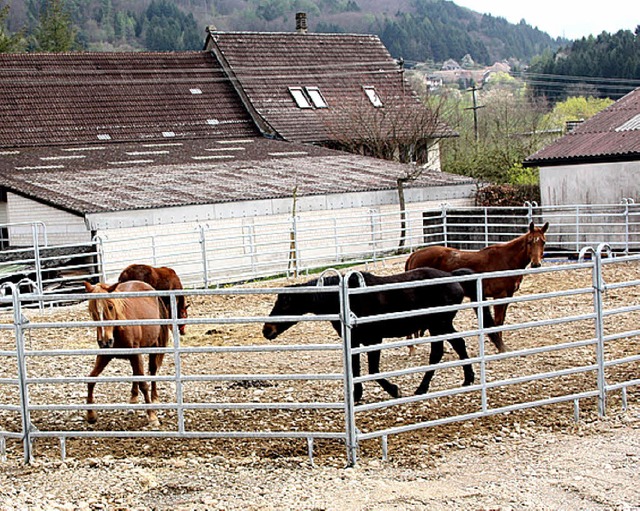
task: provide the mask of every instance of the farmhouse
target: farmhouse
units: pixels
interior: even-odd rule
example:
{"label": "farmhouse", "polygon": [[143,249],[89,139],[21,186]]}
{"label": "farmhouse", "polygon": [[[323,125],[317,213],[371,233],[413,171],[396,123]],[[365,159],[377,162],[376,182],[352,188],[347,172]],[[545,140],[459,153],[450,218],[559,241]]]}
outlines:
{"label": "farmhouse", "polygon": [[631,92],[604,110],[580,124],[574,129],[558,140],[527,158],[523,165],[531,167],[536,166],[540,167],[541,204],[545,206],[576,204],[618,204],[623,199],[632,199],[636,202],[640,202],[638,183],[640,176],[640,88]]}
{"label": "farmhouse", "polygon": [[[455,134],[440,123],[410,147],[409,164],[367,156],[366,150],[338,151],[345,146],[331,140],[332,124],[350,109],[336,106],[365,105],[371,113],[410,111],[420,106],[405,82],[400,69],[376,37],[367,36],[295,34],[219,35],[219,49],[176,53],[0,54],[0,172],[0,225],[4,247],[30,247],[34,242],[34,224],[47,232],[39,244],[58,245],[102,243],[98,250],[106,279],[131,262],[178,266],[181,274],[194,273],[193,283],[208,282],[210,250],[219,250],[215,266],[219,278],[229,274],[228,264],[254,266],[258,247],[269,247],[270,258],[278,261],[260,274],[266,274],[291,259],[292,222],[324,225],[323,235],[316,229],[312,251],[323,246],[329,261],[345,252],[328,247],[322,236],[336,236],[336,225],[353,225],[339,237],[359,236],[359,250],[388,250],[376,244],[380,237],[401,238],[399,181],[406,206],[415,208],[413,226],[421,227],[421,211],[443,204],[470,205],[475,191],[475,179],[440,172],[436,139]],[[221,46],[248,38],[246,50],[273,45],[282,55],[293,48],[288,70],[284,56],[265,67],[271,55],[260,55],[261,68],[243,70],[244,57]],[[302,54],[323,52],[340,63],[323,77],[316,68],[311,82]],[[408,156],[401,137],[390,140],[391,156]],[[235,242],[203,239],[215,230]],[[375,216],[396,216],[392,227],[383,226]],[[419,164],[421,149],[432,158],[424,167]],[[200,255],[198,262],[188,261],[187,253]],[[157,247],[157,236],[163,237],[164,252]],[[360,56],[372,53],[363,69]],[[286,75],[285,81],[277,80],[273,73]],[[302,97],[312,104],[299,106]],[[116,257],[113,244],[120,243]]]}
{"label": "farmhouse", "polygon": [[209,26],[205,48],[215,55],[229,76],[255,122],[263,134],[294,142],[309,143],[406,162],[415,162],[440,171],[438,140],[457,135],[421,103],[405,79],[403,69],[391,56],[377,36],[369,35],[307,33],[305,13],[297,13],[297,32],[284,33],[218,32]]}

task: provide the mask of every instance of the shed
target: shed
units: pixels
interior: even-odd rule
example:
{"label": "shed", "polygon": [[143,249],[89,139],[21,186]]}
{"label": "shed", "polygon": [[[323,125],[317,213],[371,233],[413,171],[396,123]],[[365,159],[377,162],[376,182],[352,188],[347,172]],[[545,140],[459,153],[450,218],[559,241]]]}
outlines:
{"label": "shed", "polygon": [[559,139],[524,160],[524,166],[540,168],[541,202],[545,206],[579,204],[617,204],[624,199],[632,199],[639,203],[640,195],[638,184],[640,180],[640,87],[631,92],[591,118],[583,122]]}

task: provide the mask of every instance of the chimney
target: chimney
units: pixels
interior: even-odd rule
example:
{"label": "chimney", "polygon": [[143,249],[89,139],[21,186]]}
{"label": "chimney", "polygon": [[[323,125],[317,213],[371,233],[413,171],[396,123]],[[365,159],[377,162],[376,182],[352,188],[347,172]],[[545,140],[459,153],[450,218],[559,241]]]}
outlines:
{"label": "chimney", "polygon": [[307,17],[305,12],[299,12],[297,13],[296,14],[296,29],[297,33],[302,34],[308,33],[307,32]]}

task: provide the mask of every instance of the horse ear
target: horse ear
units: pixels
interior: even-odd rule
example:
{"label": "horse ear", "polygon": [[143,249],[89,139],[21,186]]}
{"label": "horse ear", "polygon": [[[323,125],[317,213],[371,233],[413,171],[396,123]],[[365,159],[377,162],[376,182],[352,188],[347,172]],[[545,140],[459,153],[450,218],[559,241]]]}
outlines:
{"label": "horse ear", "polygon": [[90,282],[86,281],[83,282],[86,292],[88,293],[92,293],[94,289],[94,287]]}
{"label": "horse ear", "polygon": [[534,223],[532,220],[529,225],[529,232],[533,232],[535,227]]}
{"label": "horse ear", "polygon": [[549,222],[546,222],[542,228],[541,229],[543,234],[546,233],[547,230],[549,226]]}

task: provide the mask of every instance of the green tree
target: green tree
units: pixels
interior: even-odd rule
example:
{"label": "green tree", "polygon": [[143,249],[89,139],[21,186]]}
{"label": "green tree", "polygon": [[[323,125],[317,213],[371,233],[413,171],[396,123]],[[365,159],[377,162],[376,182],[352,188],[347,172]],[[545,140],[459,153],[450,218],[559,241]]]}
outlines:
{"label": "green tree", "polygon": [[26,46],[22,32],[10,34],[5,24],[9,14],[9,6],[6,5],[0,8],[0,53],[20,52],[24,50]]}
{"label": "green tree", "polygon": [[38,23],[32,35],[31,45],[33,50],[41,52],[65,52],[77,49],[79,46],[76,39],[77,32],[72,23],[70,15],[65,6],[64,0],[46,0],[40,10]]}
{"label": "green tree", "polygon": [[591,117],[605,108],[611,105],[614,101],[608,98],[596,98],[591,96],[587,97],[578,96],[568,98],[564,101],[556,104],[553,109],[546,117],[548,124],[554,127],[563,128],[567,121],[574,121],[585,120]]}

